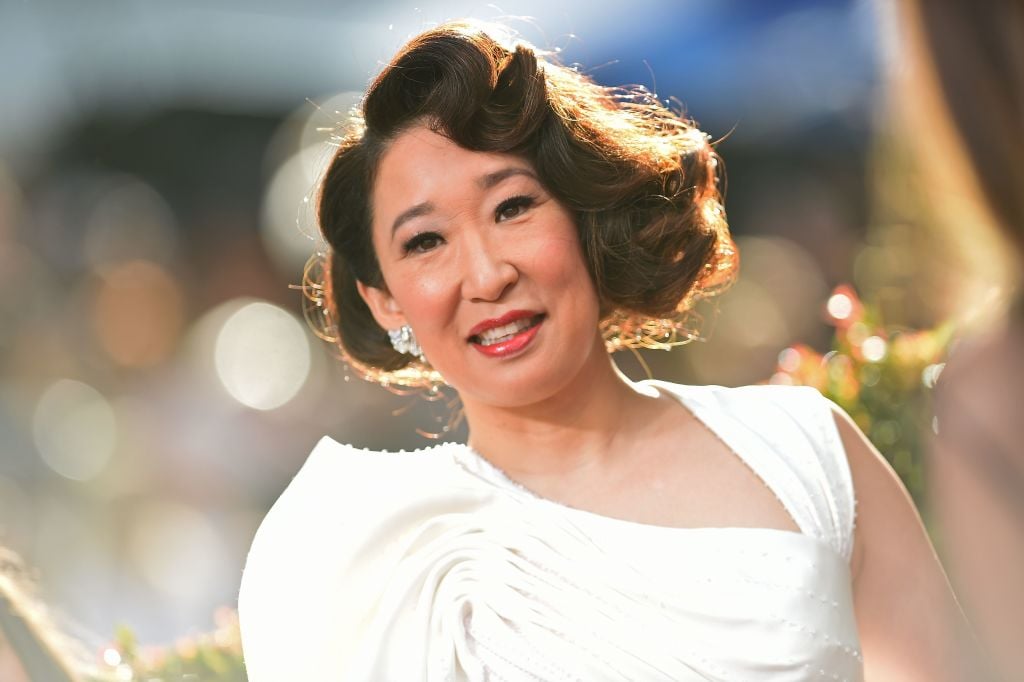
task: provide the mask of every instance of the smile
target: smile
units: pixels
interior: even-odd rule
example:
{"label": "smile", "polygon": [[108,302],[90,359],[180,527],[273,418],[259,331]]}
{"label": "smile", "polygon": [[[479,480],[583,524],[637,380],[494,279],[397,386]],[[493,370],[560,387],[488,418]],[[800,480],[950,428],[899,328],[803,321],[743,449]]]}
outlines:
{"label": "smile", "polygon": [[534,326],[540,321],[540,315],[533,318],[523,318],[502,326],[486,330],[474,337],[477,343],[485,346],[489,346],[509,339],[518,333]]}
{"label": "smile", "polygon": [[506,356],[518,352],[526,347],[533,339],[545,318],[544,314],[520,317],[502,324],[488,327],[471,336],[468,340],[475,348],[486,355],[493,357]]}

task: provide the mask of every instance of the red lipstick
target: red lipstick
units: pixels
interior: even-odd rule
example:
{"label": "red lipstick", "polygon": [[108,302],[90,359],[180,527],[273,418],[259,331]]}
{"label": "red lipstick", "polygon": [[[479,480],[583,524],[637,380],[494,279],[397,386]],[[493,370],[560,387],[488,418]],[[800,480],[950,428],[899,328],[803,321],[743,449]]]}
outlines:
{"label": "red lipstick", "polygon": [[[543,314],[535,311],[519,310],[513,310],[500,317],[483,321],[472,328],[469,340],[473,347],[485,355],[492,357],[503,357],[515,354],[527,347],[536,335],[545,318]],[[504,326],[523,319],[530,319],[534,324],[500,341],[488,344],[484,344],[478,335],[488,330]]]}
{"label": "red lipstick", "polygon": [[522,310],[512,310],[498,318],[494,318],[482,321],[473,327],[469,333],[470,337],[475,336],[488,329],[505,325],[525,317],[527,318],[537,316],[542,314],[536,311]]}

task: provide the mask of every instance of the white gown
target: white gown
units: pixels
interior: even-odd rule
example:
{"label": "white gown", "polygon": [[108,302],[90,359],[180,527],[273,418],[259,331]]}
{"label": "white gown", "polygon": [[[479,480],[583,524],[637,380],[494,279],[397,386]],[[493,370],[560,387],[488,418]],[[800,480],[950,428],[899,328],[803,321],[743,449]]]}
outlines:
{"label": "white gown", "polygon": [[827,400],[813,388],[766,385],[737,387],[691,386],[648,381],[675,396],[759,475],[796,521],[801,531],[739,527],[681,528],[634,523],[564,506],[528,492],[464,444],[444,444],[411,452],[378,452],[353,448],[324,437],[266,517],[255,536],[241,582],[239,608],[243,650],[251,682],[319,681],[603,680],[862,680],[862,660],[853,608],[850,566],[856,508],[851,474]]}

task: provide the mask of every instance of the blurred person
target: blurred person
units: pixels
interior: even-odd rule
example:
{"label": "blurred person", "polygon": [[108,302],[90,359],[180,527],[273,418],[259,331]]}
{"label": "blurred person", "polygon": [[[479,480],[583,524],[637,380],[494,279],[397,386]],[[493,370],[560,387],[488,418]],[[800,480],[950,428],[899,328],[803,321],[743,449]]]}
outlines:
{"label": "blurred person", "polygon": [[[974,221],[959,221],[954,227],[969,243],[998,235],[1018,282],[1001,283],[1004,306],[995,316],[989,310],[986,324],[956,341],[935,389],[936,434],[931,437],[927,466],[929,491],[950,576],[983,648],[973,679],[1017,680],[1024,676],[1024,386],[1024,295],[1019,285],[1024,259],[1024,5],[1014,1],[905,0],[900,6],[901,38],[908,46],[909,64],[904,64],[906,79],[894,90],[912,117],[913,141],[934,188],[938,216],[953,213],[964,196],[973,203]],[[992,280],[998,270],[995,263],[977,278]]]}
{"label": "blurred person", "polygon": [[956,601],[910,497],[891,467],[842,409],[809,386],[687,386],[654,380],[632,382],[618,370],[609,352],[626,347],[667,347],[686,340],[686,318],[696,300],[725,291],[739,268],[718,190],[720,163],[706,135],[642,89],[605,88],[522,42],[507,45],[499,29],[450,22],[412,39],[374,80],[321,182],[318,218],[330,250],[312,288],[327,337],[359,375],[388,387],[457,393],[470,429],[467,443],[444,443],[412,452],[367,451],[323,437],[261,524],[248,555],[238,598],[243,651],[250,680],[474,680],[495,679],[678,680],[953,680],[960,663]]}

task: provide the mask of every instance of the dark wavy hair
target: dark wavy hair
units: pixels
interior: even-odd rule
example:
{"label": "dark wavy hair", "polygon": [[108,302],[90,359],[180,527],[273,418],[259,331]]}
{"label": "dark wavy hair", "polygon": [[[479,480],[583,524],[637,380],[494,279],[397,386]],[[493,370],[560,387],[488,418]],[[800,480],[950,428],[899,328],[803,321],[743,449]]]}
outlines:
{"label": "dark wavy hair", "polygon": [[374,80],[347,130],[339,136],[337,149],[323,179],[318,200],[319,226],[330,248],[323,257],[319,291],[323,337],[337,342],[344,358],[368,379],[410,385],[422,383],[423,373],[414,371],[412,356],[396,352],[356,289],[356,281],[386,290],[371,238],[372,190],[378,163],[389,143],[407,129],[424,123],[466,149],[514,154],[529,161],[548,191],[571,211],[601,304],[606,343],[610,350],[633,345],[671,345],[679,342],[680,320],[696,299],[723,291],[737,276],[738,256],[730,238],[718,185],[722,168],[706,134],[643,88],[607,88],[523,43],[505,47],[494,30],[469,22],[452,22],[434,28],[410,40]]}

